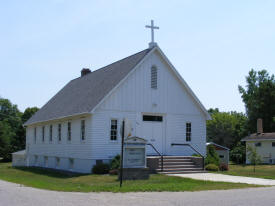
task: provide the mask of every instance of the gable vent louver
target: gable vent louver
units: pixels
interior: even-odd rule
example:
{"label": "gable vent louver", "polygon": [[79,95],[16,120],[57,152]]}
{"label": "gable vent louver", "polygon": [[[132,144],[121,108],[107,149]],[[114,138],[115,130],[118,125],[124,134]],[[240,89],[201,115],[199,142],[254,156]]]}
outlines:
{"label": "gable vent louver", "polygon": [[151,88],[153,89],[157,89],[157,69],[154,65],[151,69]]}

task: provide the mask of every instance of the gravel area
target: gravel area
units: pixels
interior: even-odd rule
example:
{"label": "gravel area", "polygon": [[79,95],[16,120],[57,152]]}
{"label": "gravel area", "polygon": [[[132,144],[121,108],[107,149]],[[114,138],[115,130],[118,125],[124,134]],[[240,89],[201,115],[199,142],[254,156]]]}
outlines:
{"label": "gravel area", "polygon": [[239,176],[228,175],[212,173],[196,173],[192,174],[170,174],[173,176],[185,177],[200,180],[219,181],[223,182],[242,183],[253,184],[270,186],[275,185],[275,180],[264,179],[260,178],[247,177]]}
{"label": "gravel area", "polygon": [[87,193],[65,192],[60,192],[43,190],[21,186],[17,184],[6,182],[0,180],[0,206],[77,206],[99,206],[103,205],[122,206],[134,206],[138,205],[147,206],[178,206],[182,205],[195,206],[242,206],[247,205],[251,206],[268,205],[275,205],[275,187],[254,188],[227,190],[210,191],[192,192],[152,192],[140,193],[142,192],[134,193]]}

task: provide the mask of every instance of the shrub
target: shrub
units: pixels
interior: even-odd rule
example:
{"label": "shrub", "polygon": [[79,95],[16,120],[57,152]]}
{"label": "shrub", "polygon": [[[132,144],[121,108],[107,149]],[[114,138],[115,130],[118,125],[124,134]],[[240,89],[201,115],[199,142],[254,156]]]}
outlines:
{"label": "shrub", "polygon": [[207,155],[205,159],[205,165],[212,164],[216,165],[218,167],[220,163],[220,160],[218,155],[216,151],[214,146],[213,145],[209,145],[208,147],[207,145]]}
{"label": "shrub", "polygon": [[119,174],[119,170],[117,169],[113,169],[109,171],[109,174],[112,175],[118,175]]}
{"label": "shrub", "polygon": [[238,142],[236,146],[230,151],[230,160],[237,164],[241,164],[245,163],[246,153],[246,149],[245,145],[240,142]]}
{"label": "shrub", "polygon": [[219,167],[219,170],[222,171],[228,171],[229,169],[227,164],[223,163],[221,163]]}
{"label": "shrub", "polygon": [[92,169],[92,173],[95,174],[108,174],[110,169],[110,168],[109,164],[102,163],[100,164],[94,165]]}
{"label": "shrub", "polygon": [[118,169],[120,168],[120,155],[119,154],[115,156],[111,161],[111,170]]}
{"label": "shrub", "polygon": [[195,153],[191,155],[194,157],[202,157],[198,154]]}
{"label": "shrub", "polygon": [[205,169],[209,171],[218,171],[219,169],[217,165],[213,164],[209,164],[205,166]]}

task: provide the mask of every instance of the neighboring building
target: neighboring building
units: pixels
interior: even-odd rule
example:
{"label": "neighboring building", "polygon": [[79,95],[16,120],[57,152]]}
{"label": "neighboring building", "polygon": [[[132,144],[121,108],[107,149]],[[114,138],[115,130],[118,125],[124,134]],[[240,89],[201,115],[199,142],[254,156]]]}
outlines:
{"label": "neighboring building", "polygon": [[207,146],[212,145],[214,146],[217,153],[220,159],[220,163],[223,163],[228,165],[229,163],[229,153],[230,149],[226,147],[219,145],[213,142],[207,142],[206,144]]}
{"label": "neighboring building", "polygon": [[[26,161],[28,166],[37,166],[88,173],[97,162],[107,162],[120,152],[121,146],[121,138],[120,131],[123,118],[130,120],[132,124],[132,135],[147,139],[162,155],[191,155],[195,152],[185,145],[171,145],[188,143],[198,150],[201,154],[206,154],[206,121],[211,118],[207,111],[156,43],[151,42],[149,48],[92,72],[88,69],[81,70],[81,76],[71,81],[62,89],[25,123],[26,129]],[[155,151],[148,147],[146,155],[157,155]]]}
{"label": "neighboring building", "polygon": [[[242,141],[245,141],[246,143],[246,148],[249,146],[256,147],[257,153],[261,156],[262,162],[263,163],[271,164],[275,164],[275,132],[271,133],[264,133],[263,130],[262,123],[262,119],[258,119],[257,124],[257,133],[252,134],[242,139]],[[246,152],[246,163],[248,164],[250,163],[248,159],[248,152]]]}

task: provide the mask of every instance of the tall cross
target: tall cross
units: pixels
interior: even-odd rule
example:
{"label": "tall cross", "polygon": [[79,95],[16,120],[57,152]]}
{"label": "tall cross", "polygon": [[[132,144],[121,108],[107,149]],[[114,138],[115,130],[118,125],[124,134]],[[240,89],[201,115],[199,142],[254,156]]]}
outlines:
{"label": "tall cross", "polygon": [[155,26],[154,27],[154,22],[155,21],[151,20],[151,25],[147,25],[144,27],[152,29],[151,30],[151,43],[154,44],[154,29],[159,29],[159,27]]}

